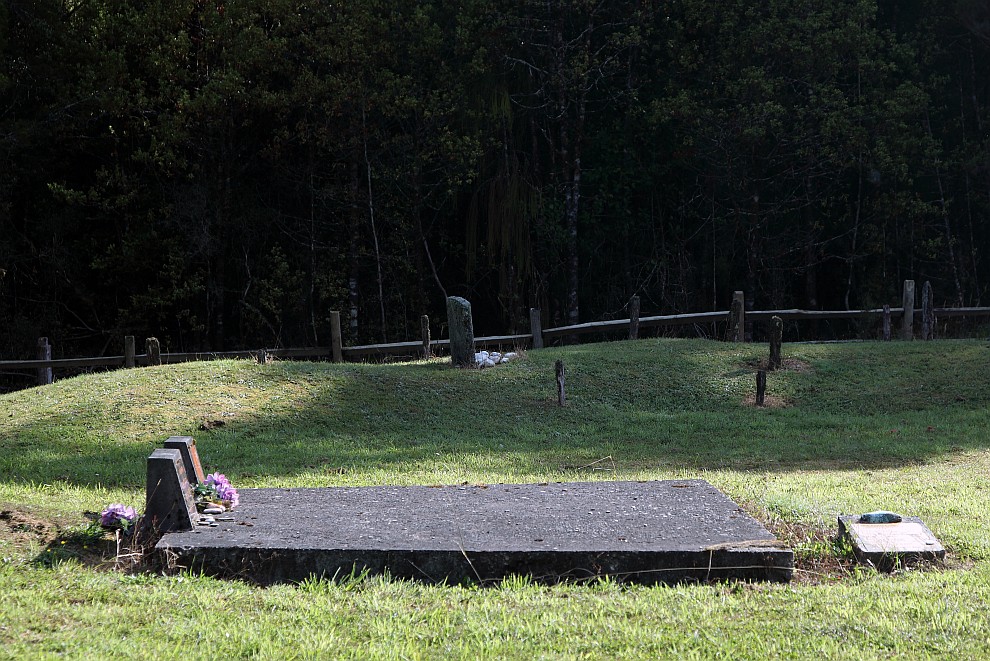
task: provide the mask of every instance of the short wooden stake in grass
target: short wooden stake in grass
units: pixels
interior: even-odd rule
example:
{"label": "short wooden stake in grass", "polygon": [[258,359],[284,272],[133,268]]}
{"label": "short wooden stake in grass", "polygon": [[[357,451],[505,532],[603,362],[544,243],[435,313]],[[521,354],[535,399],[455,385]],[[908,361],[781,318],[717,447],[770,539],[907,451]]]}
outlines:
{"label": "short wooden stake in grass", "polygon": [[[41,361],[51,361],[51,346],[48,341],[48,337],[39,337],[37,343],[37,359]],[[38,381],[39,385],[47,385],[53,383],[53,369],[49,366],[38,368],[37,373]]]}
{"label": "short wooden stake in grass", "polygon": [[262,365],[266,364],[268,359],[267,352],[265,349],[261,349],[258,351],[257,358],[258,364]]}
{"label": "short wooden stake in grass", "polygon": [[882,337],[883,341],[891,341],[891,311],[889,303],[883,306],[882,321]]}
{"label": "short wooden stake in grass", "polygon": [[530,308],[530,329],[532,336],[532,349],[540,349],[544,347],[542,331],[541,312],[540,308]]}
{"label": "short wooden stake in grass", "polygon": [[342,340],[340,318],[340,311],[330,311],[331,331],[331,362],[338,363],[342,362]]}
{"label": "short wooden stake in grass", "polygon": [[147,365],[156,366],[161,365],[160,344],[158,339],[154,337],[150,337],[146,339],[146,347]]}
{"label": "short wooden stake in grass", "polygon": [[922,328],[921,332],[922,340],[930,340],[934,339],[935,316],[934,317],[933,294],[932,287],[929,281],[925,281],[922,291]]}
{"label": "short wooden stake in grass", "polygon": [[778,316],[771,317],[770,340],[770,350],[768,364],[768,369],[772,371],[780,368],[782,363],[781,353],[782,333],[782,319]]}
{"label": "short wooden stake in grass", "polygon": [[423,355],[424,359],[428,359],[432,357],[431,344],[431,336],[429,319],[428,315],[421,315],[421,331],[423,346]]}
{"label": "short wooden stake in grass", "polygon": [[638,339],[639,324],[640,316],[640,296],[634,296],[630,299],[629,306],[630,321],[629,334],[629,339],[633,340]]}
{"label": "short wooden stake in grass", "polygon": [[557,360],[555,363],[555,368],[558,397],[558,405],[562,407],[565,406],[565,370],[563,360]]}
{"label": "short wooden stake in grass", "polygon": [[764,406],[765,401],[766,383],[767,372],[764,370],[758,370],[756,374],[756,406]]}
{"label": "short wooden stake in grass", "polygon": [[902,300],[903,313],[901,333],[901,339],[907,341],[913,339],[913,324],[915,297],[915,280],[904,280]]}
{"label": "short wooden stake in grass", "polygon": [[125,368],[133,368],[136,364],[136,351],[135,336],[129,335],[124,337],[124,364]]}

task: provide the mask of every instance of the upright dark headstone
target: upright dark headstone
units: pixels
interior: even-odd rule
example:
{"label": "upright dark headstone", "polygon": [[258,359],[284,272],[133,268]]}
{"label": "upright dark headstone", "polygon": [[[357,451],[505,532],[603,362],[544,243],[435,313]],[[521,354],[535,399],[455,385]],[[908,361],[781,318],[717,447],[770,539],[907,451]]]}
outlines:
{"label": "upright dark headstone", "polygon": [[146,338],[146,348],[147,364],[155,366],[161,365],[160,344],[158,339],[154,337]]}
{"label": "upright dark headstone", "polygon": [[[51,361],[51,346],[48,341],[48,337],[39,337],[37,343],[37,359],[40,361]],[[51,366],[38,368],[37,373],[39,385],[47,385],[53,383],[53,371]]]}
{"label": "upright dark headstone", "polygon": [[782,319],[778,316],[771,317],[770,332],[770,345],[768,365],[768,369],[772,371],[780,368],[782,363],[781,353],[782,333]]}
{"label": "upright dark headstone", "polygon": [[932,287],[929,281],[925,281],[922,291],[922,340],[930,340],[934,339],[935,320]]}
{"label": "upright dark headstone", "polygon": [[187,478],[195,484],[205,482],[205,475],[199,458],[194,439],[188,436],[173,436],[166,440],[163,445],[165,449],[172,449],[179,450],[182,458]]}
{"label": "upright dark headstone", "polygon": [[474,365],[476,352],[471,305],[466,299],[459,297],[447,297],[447,311],[450,340],[451,361],[454,366],[464,367]]}
{"label": "upright dark headstone", "polygon": [[913,323],[915,299],[915,280],[904,280],[902,300],[903,314],[901,336],[901,340],[913,340]]}
{"label": "upright dark headstone", "polygon": [[431,337],[430,324],[428,315],[421,315],[421,333],[423,345],[423,355],[424,359],[428,359],[432,357],[431,342]]}
{"label": "upright dark headstone", "polygon": [[180,450],[176,449],[157,449],[148,457],[145,513],[142,520],[142,530],[148,534],[155,535],[173,531],[191,530],[198,519],[192,487],[186,472]]}
{"label": "upright dark headstone", "polygon": [[630,324],[629,331],[629,339],[638,339],[640,311],[640,296],[633,296],[629,303]]}
{"label": "upright dark headstone", "polygon": [[530,329],[532,336],[532,349],[540,349],[544,347],[542,330],[541,311],[539,308],[530,308]]}

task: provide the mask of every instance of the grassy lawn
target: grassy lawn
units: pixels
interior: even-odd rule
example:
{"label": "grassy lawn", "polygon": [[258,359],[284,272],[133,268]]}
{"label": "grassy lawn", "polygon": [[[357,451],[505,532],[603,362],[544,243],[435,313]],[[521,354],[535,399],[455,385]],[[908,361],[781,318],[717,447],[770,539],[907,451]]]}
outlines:
{"label": "grassy lawn", "polygon": [[[109,372],[0,396],[0,656],[241,657],[470,657],[879,658],[990,657],[990,408],[990,343],[983,341],[785,345],[786,369],[768,376],[772,407],[752,407],[753,373],[767,346],[652,339],[531,351],[520,361],[488,370],[453,370],[441,361],[372,366],[226,361]],[[145,457],[170,435],[193,435],[207,471],[223,470],[238,487],[508,482],[699,477],[709,480],[794,546],[800,560],[797,580],[789,585],[696,585],[639,588],[610,582],[541,586],[520,578],[495,586],[430,586],[378,577],[265,588],[196,576],[114,571],[113,542],[85,535],[85,513],[117,501],[142,506]],[[922,517],[951,553],[947,566],[882,575],[852,567],[846,549],[833,542],[837,515],[883,508]],[[567,366],[568,407],[557,408],[552,364],[561,358]]]}

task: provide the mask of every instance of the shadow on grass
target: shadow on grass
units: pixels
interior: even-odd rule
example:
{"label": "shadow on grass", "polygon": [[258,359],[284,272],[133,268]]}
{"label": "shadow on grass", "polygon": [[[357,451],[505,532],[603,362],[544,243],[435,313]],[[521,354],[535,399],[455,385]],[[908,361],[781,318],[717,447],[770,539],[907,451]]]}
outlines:
{"label": "shadow on grass", "polygon": [[[224,364],[224,378],[200,378],[196,365],[172,366],[141,374],[156,389],[183,379],[207,402],[251,396],[251,403],[220,426],[201,432],[202,412],[224,407],[180,409],[139,424],[140,440],[115,442],[115,425],[92,418],[81,426],[77,411],[55,408],[41,419],[0,427],[0,471],[8,482],[31,484],[59,481],[85,486],[142,487],[147,455],[169,435],[194,435],[206,470],[223,470],[240,484],[260,484],[284,478],[336,483],[342,476],[388,473],[492,475],[492,480],[512,481],[514,476],[555,475],[608,457],[618,476],[637,471],[716,468],[767,472],[825,468],[880,468],[914,464],[957,451],[987,448],[986,345],[978,342],[804,346],[789,351],[811,369],[773,374],[770,387],[794,406],[770,410],[741,405],[753,386],[750,365],[761,357],[766,347],[691,341],[646,340],[529,352],[520,362],[487,370],[454,370],[439,362],[390,365],[331,365],[306,363]],[[554,360],[565,360],[568,405],[555,406]],[[113,376],[130,388],[138,370]],[[126,422],[130,409],[122,407],[113,414]]]}

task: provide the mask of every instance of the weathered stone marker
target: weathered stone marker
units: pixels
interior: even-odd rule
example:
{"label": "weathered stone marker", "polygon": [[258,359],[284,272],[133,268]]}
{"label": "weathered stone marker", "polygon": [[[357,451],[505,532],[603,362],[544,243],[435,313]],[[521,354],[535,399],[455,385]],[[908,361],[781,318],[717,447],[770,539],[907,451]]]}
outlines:
{"label": "weathered stone marker", "polygon": [[154,337],[150,337],[146,339],[146,355],[147,365],[156,366],[161,365],[160,344],[158,339]]}
{"label": "weathered stone marker", "polygon": [[871,564],[878,569],[886,571],[918,561],[939,561],[945,558],[945,549],[938,540],[918,517],[903,517],[899,523],[862,523],[859,516],[839,516],[838,521],[840,534],[848,538],[858,561]]}
{"label": "weathered stone marker", "polygon": [[194,439],[188,436],[174,436],[167,439],[163,444],[165,449],[172,449],[179,450],[181,455],[188,480],[196,484],[205,482],[205,475],[199,458]]}
{"label": "weathered stone marker", "polygon": [[447,297],[447,311],[450,340],[451,361],[453,365],[461,367],[470,366],[474,364],[476,350],[470,301],[460,297]]}
{"label": "weathered stone marker", "polygon": [[145,512],[142,521],[142,530],[152,535],[173,531],[191,530],[194,524],[199,518],[195,505],[193,489],[187,476],[181,451],[177,449],[163,449],[156,449],[148,458]]}

